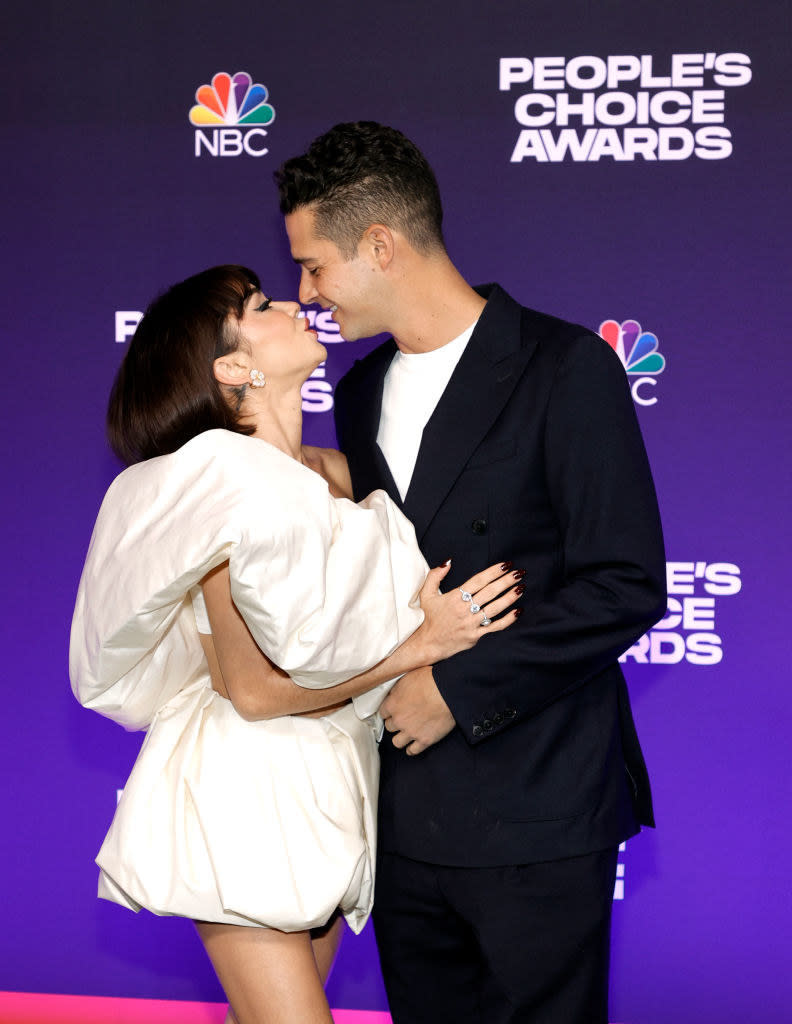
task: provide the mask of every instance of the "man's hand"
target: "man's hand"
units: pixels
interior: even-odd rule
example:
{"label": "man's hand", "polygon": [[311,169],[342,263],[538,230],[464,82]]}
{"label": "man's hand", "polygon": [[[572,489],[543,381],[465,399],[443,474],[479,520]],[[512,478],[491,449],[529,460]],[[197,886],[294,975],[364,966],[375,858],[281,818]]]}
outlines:
{"label": "man's hand", "polygon": [[455,726],[456,722],[435,683],[431,666],[413,670],[403,675],[391,690],[380,708],[386,731],[391,732],[393,745],[410,755],[421,753],[447,735]]}

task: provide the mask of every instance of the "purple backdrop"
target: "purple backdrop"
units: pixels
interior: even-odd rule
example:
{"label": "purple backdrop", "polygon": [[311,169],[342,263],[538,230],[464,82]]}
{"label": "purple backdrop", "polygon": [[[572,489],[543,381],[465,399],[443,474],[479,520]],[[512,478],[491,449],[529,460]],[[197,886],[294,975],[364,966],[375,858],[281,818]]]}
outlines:
{"label": "purple backdrop", "polygon": [[[401,4],[250,3],[34,2],[7,12],[4,98],[6,281],[3,393],[6,480],[5,735],[1,750],[5,795],[2,871],[7,926],[0,947],[0,989],[209,1000],[222,995],[190,926],[96,902],[93,860],[141,738],[80,709],[70,694],[66,668],[68,630],[79,573],[99,500],[118,467],[103,441],[103,416],[109,386],[124,349],[124,324],[162,287],[215,262],[242,261],[259,270],[269,293],[290,298],[297,289],[270,173],[338,120],[373,118],[404,129],[428,154],[441,180],[449,250],[471,282],[497,280],[525,304],[586,324],[618,343],[620,334],[663,509],[672,597],[668,619],[625,658],[634,708],[654,783],[659,827],[627,844],[614,920],[613,1019],[650,1024],[787,1020],[792,1013],[788,807],[789,631],[782,619],[789,569],[784,532],[790,501],[787,437],[790,415],[782,364],[789,290],[789,98],[785,94],[789,5],[778,0],[644,3],[503,0],[496,4],[409,0]],[[245,72],[269,91],[268,104],[245,123],[190,124],[196,91],[220,72]],[[329,992],[333,1005],[377,1009],[386,1005],[369,932],[347,940]],[[332,444],[331,388],[365,345],[332,344],[325,372],[306,393],[306,439]]]}

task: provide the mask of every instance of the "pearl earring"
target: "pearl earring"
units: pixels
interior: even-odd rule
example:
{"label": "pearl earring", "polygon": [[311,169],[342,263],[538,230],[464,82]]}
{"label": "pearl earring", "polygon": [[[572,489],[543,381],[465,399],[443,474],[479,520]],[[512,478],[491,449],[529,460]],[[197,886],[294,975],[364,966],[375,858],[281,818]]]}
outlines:
{"label": "pearl earring", "polygon": [[265,386],[266,381],[263,372],[255,369],[250,370],[251,386],[255,388],[260,388]]}

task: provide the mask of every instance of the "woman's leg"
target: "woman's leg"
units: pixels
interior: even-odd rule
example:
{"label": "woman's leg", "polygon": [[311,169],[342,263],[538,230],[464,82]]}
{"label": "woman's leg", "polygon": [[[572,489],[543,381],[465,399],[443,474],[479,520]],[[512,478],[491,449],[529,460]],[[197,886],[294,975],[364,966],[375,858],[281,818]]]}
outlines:
{"label": "woman's leg", "polygon": [[314,929],[310,932],[317,967],[323,985],[327,984],[345,929],[345,920],[338,909],[331,917],[327,924],[320,928]]}
{"label": "woman's leg", "polygon": [[[345,924],[343,916],[338,910],[324,927],[311,930],[311,940],[318,971],[323,985],[327,984],[345,929]],[[224,1024],[239,1024],[230,1005]]]}
{"label": "woman's leg", "polygon": [[332,1024],[332,1017],[326,1000],[308,932],[286,933],[269,929],[196,921],[196,927],[231,1005],[238,1024],[293,1024],[296,1020],[304,1024]]}

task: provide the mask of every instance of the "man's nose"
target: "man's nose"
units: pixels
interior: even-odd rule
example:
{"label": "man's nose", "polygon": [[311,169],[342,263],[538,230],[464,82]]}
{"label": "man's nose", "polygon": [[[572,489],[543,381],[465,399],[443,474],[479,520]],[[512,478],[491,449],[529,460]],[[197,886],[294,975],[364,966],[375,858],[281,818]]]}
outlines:
{"label": "man's nose", "polygon": [[300,302],[304,305],[310,304],[316,300],[318,294],[314,285],[313,280],[309,272],[302,268],[298,293]]}

